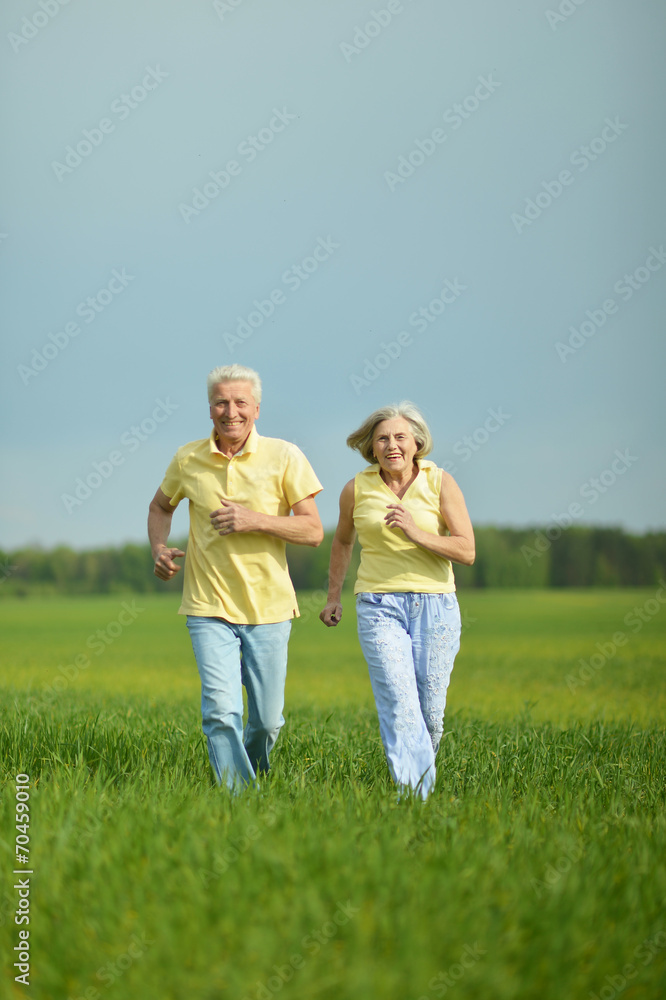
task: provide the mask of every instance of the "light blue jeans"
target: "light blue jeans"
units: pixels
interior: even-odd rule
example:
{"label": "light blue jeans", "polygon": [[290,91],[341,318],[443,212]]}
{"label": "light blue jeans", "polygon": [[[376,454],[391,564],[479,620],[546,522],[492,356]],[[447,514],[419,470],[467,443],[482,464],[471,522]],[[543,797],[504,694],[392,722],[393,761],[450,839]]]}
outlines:
{"label": "light blue jeans", "polygon": [[392,777],[399,786],[413,790],[424,799],[429,795],[436,777],[435,758],[442,735],[446,696],[455,657],[460,647],[461,618],[456,594],[423,594],[409,593],[359,593],[356,600],[359,639],[368,667],[379,718],[380,733]]}
{"label": "light blue jeans", "polygon": [[[287,663],[287,649],[292,620],[271,624],[235,624],[218,617],[187,616],[187,624],[201,681],[203,730],[207,738],[209,756],[218,784],[224,783],[231,789],[237,789],[255,780],[257,772],[269,770],[269,756],[284,722],[283,713]],[[247,692],[248,720],[243,730],[243,685]]]}

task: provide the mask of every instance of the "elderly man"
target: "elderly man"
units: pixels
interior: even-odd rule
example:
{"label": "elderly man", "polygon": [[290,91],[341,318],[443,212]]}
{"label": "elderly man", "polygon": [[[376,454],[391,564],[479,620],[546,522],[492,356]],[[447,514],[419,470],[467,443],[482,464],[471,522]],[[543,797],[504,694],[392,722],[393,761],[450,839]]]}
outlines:
{"label": "elderly man", "polygon": [[[179,612],[185,615],[201,680],[203,729],[207,737],[209,756],[218,782],[234,789],[252,782],[259,771],[269,770],[269,756],[284,720],[282,715],[291,619],[299,614],[286,560],[286,543],[319,546],[324,533],[314,497],[322,488],[303,452],[284,440],[260,436],[254,426],[260,410],[261,382],[255,371],[236,364],[213,369],[208,376],[207,384],[213,430],[210,437],[180,447],[150,505],[148,528],[157,577],[169,581],[181,568],[174,560],[186,554],[167,544],[174,509],[184,497],[189,501],[190,526],[182,602]],[[242,685],[247,689],[248,719],[243,731]]]}

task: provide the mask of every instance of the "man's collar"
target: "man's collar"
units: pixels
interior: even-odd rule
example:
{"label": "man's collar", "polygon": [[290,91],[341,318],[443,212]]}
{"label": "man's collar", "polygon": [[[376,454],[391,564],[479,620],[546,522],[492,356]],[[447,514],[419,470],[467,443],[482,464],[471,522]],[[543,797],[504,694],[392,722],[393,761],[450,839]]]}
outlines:
{"label": "man's collar", "polygon": [[[258,445],[259,436],[255,426],[253,425],[252,429],[242,448],[233,457],[245,454],[250,454],[256,452]],[[219,449],[217,445],[217,432],[213,427],[209,440],[210,453],[226,457]]]}

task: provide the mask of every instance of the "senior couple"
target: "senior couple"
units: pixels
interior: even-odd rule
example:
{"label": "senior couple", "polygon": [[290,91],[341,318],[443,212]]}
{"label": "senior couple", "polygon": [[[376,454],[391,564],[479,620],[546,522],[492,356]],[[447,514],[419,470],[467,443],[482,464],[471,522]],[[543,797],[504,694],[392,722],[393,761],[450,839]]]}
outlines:
{"label": "senior couple", "polygon": [[[324,535],[314,496],[323,488],[303,453],[292,443],[259,435],[254,425],[260,413],[261,383],[256,371],[237,364],[215,368],[206,379],[212,426],[211,436],[185,445],[177,451],[150,505],[148,528],[156,575],[167,582],[179,572],[182,551],[168,545],[173,512],[183,498],[189,501],[190,525],[181,610],[185,616],[201,681],[203,728],[216,781],[236,791],[269,767],[269,757],[282,725],[289,633],[298,608],[286,561],[286,543],[319,546]],[[342,617],[341,592],[357,535],[362,551],[355,588],[359,639],[368,666],[386,758],[395,784],[426,799],[435,782],[435,759],[442,733],[447,688],[460,641],[460,617],[451,562],[473,563],[474,535],[462,493],[451,476],[423,457],[432,450],[432,438],[423,417],[411,402],[376,410],[346,441],[368,464],[341,491],[339,520],[331,549],[328,600],[319,618],[328,626],[338,626]],[[243,685],[247,695],[247,723],[243,726]]]}

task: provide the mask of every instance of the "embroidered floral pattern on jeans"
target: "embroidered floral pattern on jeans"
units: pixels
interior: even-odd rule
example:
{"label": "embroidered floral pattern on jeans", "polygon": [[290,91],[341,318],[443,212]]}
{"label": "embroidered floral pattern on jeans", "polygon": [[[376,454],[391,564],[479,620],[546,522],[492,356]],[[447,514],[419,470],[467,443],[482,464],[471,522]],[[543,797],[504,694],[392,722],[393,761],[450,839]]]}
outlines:
{"label": "embroidered floral pattern on jeans", "polygon": [[425,696],[421,703],[423,715],[432,743],[434,752],[437,753],[442,735],[446,697],[452,671],[454,658],[459,647],[460,627],[439,621],[425,631],[423,640],[428,652]]}
{"label": "embroidered floral pattern on jeans", "polygon": [[460,638],[460,614],[455,594],[370,593],[357,595],[357,610],[359,638],[368,667],[379,718],[380,732],[390,771],[397,784],[413,789],[426,799],[435,781],[435,756],[441,739],[447,691]]}

